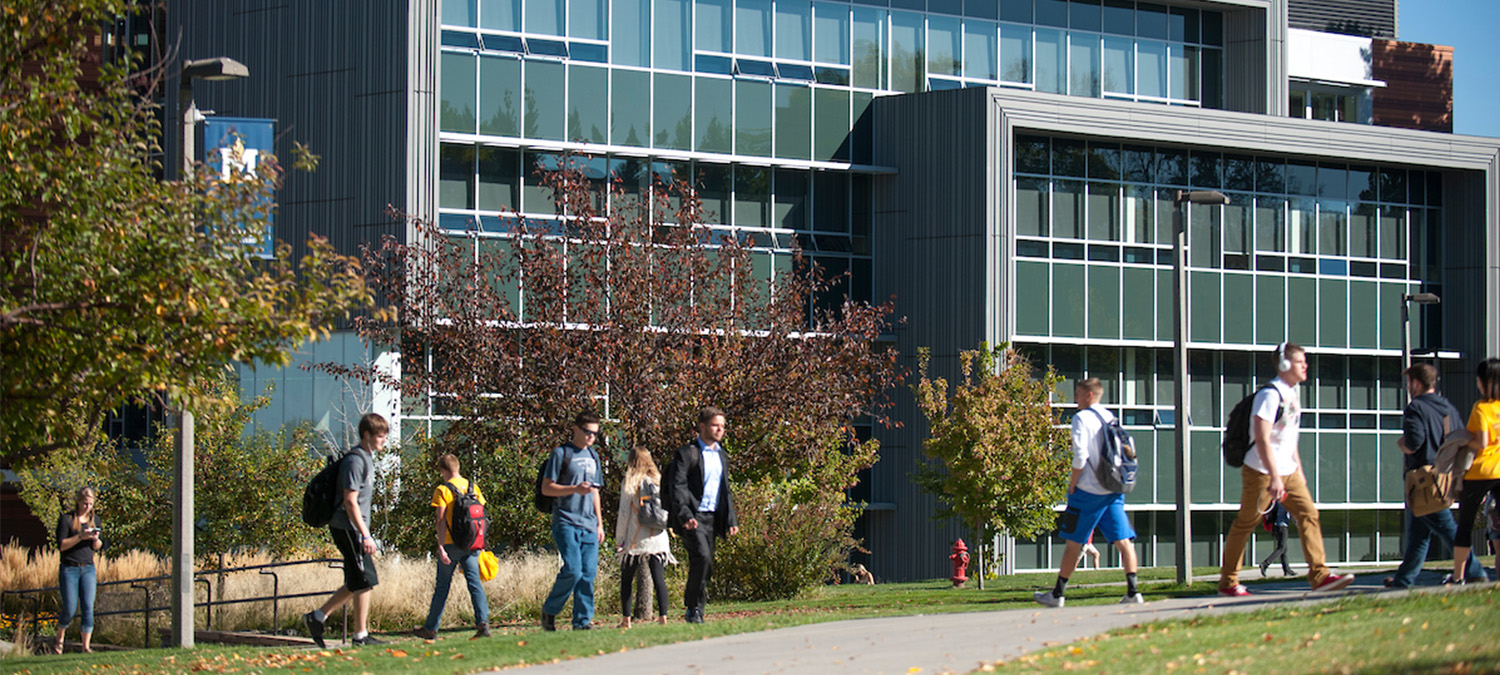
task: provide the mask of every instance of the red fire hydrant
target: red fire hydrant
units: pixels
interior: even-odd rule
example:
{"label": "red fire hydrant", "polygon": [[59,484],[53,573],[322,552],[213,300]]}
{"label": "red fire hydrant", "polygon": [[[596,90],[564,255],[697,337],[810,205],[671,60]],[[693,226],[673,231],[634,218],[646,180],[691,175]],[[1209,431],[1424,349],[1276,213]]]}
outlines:
{"label": "red fire hydrant", "polygon": [[970,559],[967,546],[962,539],[958,539],[954,544],[952,548],[953,552],[949,557],[952,563],[954,571],[953,576],[949,578],[952,581],[955,588],[962,588],[968,579],[965,572]]}

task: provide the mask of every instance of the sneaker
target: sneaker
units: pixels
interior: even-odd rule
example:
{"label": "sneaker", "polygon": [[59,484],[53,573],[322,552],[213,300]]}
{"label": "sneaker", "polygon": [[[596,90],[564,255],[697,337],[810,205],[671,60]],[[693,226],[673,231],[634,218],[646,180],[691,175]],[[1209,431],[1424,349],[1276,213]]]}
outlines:
{"label": "sneaker", "polygon": [[1270,562],[1269,560],[1261,563],[1260,568],[1261,576],[1265,577],[1267,574]]}
{"label": "sneaker", "polygon": [[1218,595],[1226,597],[1246,597],[1252,595],[1244,585],[1237,585],[1231,588],[1222,588],[1218,589]]}
{"label": "sneaker", "polygon": [[1454,581],[1453,575],[1450,573],[1443,578],[1441,582],[1442,585],[1463,585],[1467,583],[1467,580]]}
{"label": "sneaker", "polygon": [[701,610],[695,609],[691,609],[686,612],[685,619],[685,623],[696,624],[702,624],[704,621]]}
{"label": "sneaker", "polygon": [[572,630],[579,631],[587,631],[595,629],[592,623],[577,625],[572,626]]}
{"label": "sneaker", "polygon": [[1127,594],[1120,600],[1119,604],[1144,604],[1144,596],[1138,592],[1133,594]]}
{"label": "sneaker", "polygon": [[360,646],[375,646],[389,644],[387,641],[376,638],[374,635],[368,634],[363,637],[358,637],[352,638],[351,642],[355,645]]}
{"label": "sneaker", "polygon": [[1048,607],[1060,608],[1064,606],[1066,598],[1054,596],[1050,590],[1033,593],[1033,598],[1035,602]]}
{"label": "sneaker", "polygon": [[437,636],[437,631],[429,630],[424,627],[419,627],[411,631],[414,636],[426,640],[434,640]]}
{"label": "sneaker", "polygon": [[543,612],[541,616],[541,626],[544,631],[551,632],[556,630],[555,619],[555,615]]}
{"label": "sneaker", "polygon": [[474,639],[491,637],[490,627],[489,627],[488,623],[476,624],[476,631],[473,637]]}
{"label": "sneaker", "polygon": [[310,612],[303,615],[305,626],[309,635],[320,649],[326,649],[326,645],[324,639],[324,622],[316,619],[314,613]]}
{"label": "sneaker", "polygon": [[1341,590],[1349,586],[1354,579],[1354,575],[1349,574],[1343,575],[1329,575],[1323,582],[1313,589],[1313,592],[1321,593]]}
{"label": "sneaker", "polygon": [[1297,573],[1290,567],[1283,567],[1283,575],[1286,577],[1291,577],[1296,576]]}

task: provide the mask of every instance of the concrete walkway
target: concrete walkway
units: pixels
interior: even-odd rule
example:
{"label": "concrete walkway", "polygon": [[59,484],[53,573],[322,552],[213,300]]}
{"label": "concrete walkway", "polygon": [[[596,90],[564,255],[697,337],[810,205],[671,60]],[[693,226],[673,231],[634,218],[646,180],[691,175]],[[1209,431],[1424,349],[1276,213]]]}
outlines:
{"label": "concrete walkway", "polygon": [[[1328,595],[1309,595],[1306,581],[1298,580],[1252,586],[1253,596],[1242,598],[1200,597],[1153,600],[1141,605],[1096,605],[1055,609],[1040,607],[1002,611],[865,619],[831,622],[673,644],[525,668],[526,675],[605,672],[615,675],[692,674],[743,675],[766,673],[967,673],[985,664],[1135,624],[1236,611],[1248,611],[1272,605],[1296,602],[1318,602],[1353,594],[1382,591],[1383,572],[1360,576],[1348,590]],[[1427,585],[1436,584],[1442,575],[1426,571],[1418,582]]]}

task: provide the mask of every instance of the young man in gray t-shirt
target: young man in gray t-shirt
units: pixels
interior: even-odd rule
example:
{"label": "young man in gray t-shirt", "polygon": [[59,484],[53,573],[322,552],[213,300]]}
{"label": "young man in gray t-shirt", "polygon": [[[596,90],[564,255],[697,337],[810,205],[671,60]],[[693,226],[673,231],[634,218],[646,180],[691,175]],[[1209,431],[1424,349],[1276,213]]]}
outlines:
{"label": "young man in gray t-shirt", "polygon": [[363,416],[359,424],[360,444],[354,447],[340,460],[337,481],[340,497],[339,504],[329,525],[330,534],[343,559],[344,584],[318,609],[304,615],[304,622],[309,634],[321,649],[326,647],[323,637],[324,625],[328,615],[352,599],[354,608],[355,630],[352,642],[357,645],[386,644],[368,633],[369,593],[379,582],[372,556],[376,549],[370,528],[370,521],[374,476],[373,453],[383,449],[390,427],[384,417],[371,412]]}
{"label": "young man in gray t-shirt", "polygon": [[542,609],[542,627],[548,631],[555,630],[555,620],[570,596],[574,600],[571,624],[574,630],[591,630],[594,610],[594,583],[597,572],[598,549],[604,540],[599,491],[602,476],[599,458],[593,447],[600,429],[600,418],[592,412],[584,412],[574,418],[571,441],[554,449],[543,471],[541,491],[543,495],[553,498],[551,531],[562,565]]}

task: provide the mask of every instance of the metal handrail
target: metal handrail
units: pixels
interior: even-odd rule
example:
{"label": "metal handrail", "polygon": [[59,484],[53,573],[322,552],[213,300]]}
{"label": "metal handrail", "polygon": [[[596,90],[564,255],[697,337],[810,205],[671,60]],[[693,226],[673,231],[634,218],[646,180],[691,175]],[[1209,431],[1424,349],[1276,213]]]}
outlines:
{"label": "metal handrail", "polygon": [[[205,608],[205,628],[212,631],[212,612],[214,607],[270,600],[273,604],[273,628],[279,625],[279,600],[307,597],[320,597],[326,595],[327,591],[320,591],[283,595],[279,593],[279,579],[274,570],[285,567],[310,564],[329,564],[330,568],[342,569],[342,558],[319,558],[306,560],[288,561],[231,568],[198,570],[194,572],[194,583],[203,583],[208,586],[207,600],[194,603],[194,608]],[[232,573],[257,570],[260,574],[270,574],[273,578],[273,590],[271,595],[227,600],[212,600],[212,582],[199,577]],[[149,616],[152,611],[167,611],[171,609],[170,605],[152,606],[148,583],[170,580],[172,575],[156,576],[96,583],[97,587],[128,585],[130,588],[145,591],[145,601],[141,608],[95,612],[95,617],[128,614],[142,614],[146,625],[145,646],[150,646]],[[60,592],[60,585],[38,588],[0,591],[0,605],[6,596],[15,595],[23,602],[30,600],[32,606],[31,634],[34,639],[39,637],[42,597],[49,592]],[[347,620],[343,636],[347,641]]]}

